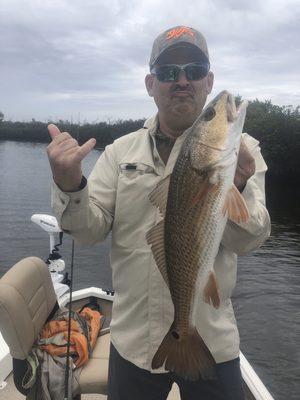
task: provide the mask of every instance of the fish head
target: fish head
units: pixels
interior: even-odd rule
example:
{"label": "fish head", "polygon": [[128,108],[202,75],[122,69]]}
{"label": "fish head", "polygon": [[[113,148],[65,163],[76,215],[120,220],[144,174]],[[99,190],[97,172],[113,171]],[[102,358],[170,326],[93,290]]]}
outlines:
{"label": "fish head", "polygon": [[191,142],[190,151],[191,160],[193,168],[201,169],[206,165],[214,165],[224,158],[226,158],[234,149],[238,151],[247,107],[247,102],[243,101],[237,109],[233,95],[227,91],[222,91],[208,104],[190,129],[189,133]]}

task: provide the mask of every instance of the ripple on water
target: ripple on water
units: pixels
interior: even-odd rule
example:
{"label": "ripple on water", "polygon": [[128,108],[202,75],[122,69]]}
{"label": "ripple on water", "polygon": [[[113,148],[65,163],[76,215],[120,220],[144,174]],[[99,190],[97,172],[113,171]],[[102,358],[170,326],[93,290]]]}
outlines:
{"label": "ripple on water", "polygon": [[233,301],[241,337],[241,347],[267,386],[274,395],[276,400],[298,400],[300,389],[300,349],[299,345],[300,329],[300,270],[299,266],[300,254],[300,237],[299,230],[294,230],[287,223],[278,225],[274,221],[271,238],[262,247],[251,254],[239,259],[238,278],[238,283],[233,297]]}

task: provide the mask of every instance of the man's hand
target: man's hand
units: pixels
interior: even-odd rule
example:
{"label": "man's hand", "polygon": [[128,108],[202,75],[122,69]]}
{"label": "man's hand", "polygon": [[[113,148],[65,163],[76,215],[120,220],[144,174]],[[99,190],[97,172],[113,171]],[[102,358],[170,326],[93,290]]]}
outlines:
{"label": "man's hand", "polygon": [[48,128],[52,141],[47,148],[47,152],[51,167],[54,181],[60,188],[62,190],[66,192],[70,192],[79,190],[82,178],[81,160],[93,149],[97,141],[93,138],[88,141],[81,146],[78,143],[69,133],[60,131],[54,124],[49,124]]}
{"label": "man's hand", "polygon": [[255,161],[248,149],[242,138],[239,152],[237,166],[235,174],[234,183],[241,193],[242,190],[243,192],[243,190],[246,185],[247,181],[255,172]]}

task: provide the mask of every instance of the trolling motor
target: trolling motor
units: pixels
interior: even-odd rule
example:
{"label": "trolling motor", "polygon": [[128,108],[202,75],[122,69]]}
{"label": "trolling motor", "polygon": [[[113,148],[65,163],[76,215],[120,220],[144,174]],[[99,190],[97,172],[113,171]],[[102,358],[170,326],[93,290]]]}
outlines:
{"label": "trolling motor", "polygon": [[[70,369],[69,361],[71,356],[70,353],[70,347],[71,343],[70,339],[71,329],[71,310],[72,302],[73,280],[74,245],[74,240],[72,240],[72,247],[71,270],[70,281],[68,278],[67,274],[63,275],[58,273],[63,271],[65,267],[65,263],[58,251],[58,247],[61,246],[63,233],[59,227],[56,218],[53,216],[45,214],[34,214],[31,218],[32,221],[44,229],[50,236],[50,253],[46,263],[48,264],[54,288],[58,298],[68,291],[70,286],[68,310],[68,328],[67,351],[67,356],[65,374],[65,387],[64,400],[69,400],[69,367]],[[59,243],[55,245],[55,234],[59,233]],[[68,284],[62,283],[67,281]]]}
{"label": "trolling motor", "polygon": [[[68,282],[68,275],[59,274],[65,269],[65,263],[62,257],[59,253],[58,247],[62,245],[62,241],[63,233],[59,227],[57,221],[55,217],[47,214],[35,214],[31,216],[31,221],[38,225],[49,234],[50,238],[50,253],[46,261],[45,261],[48,265],[54,287],[56,293],[58,298],[60,297],[69,290]],[[60,242],[56,243],[56,234],[59,234],[59,241]]]}

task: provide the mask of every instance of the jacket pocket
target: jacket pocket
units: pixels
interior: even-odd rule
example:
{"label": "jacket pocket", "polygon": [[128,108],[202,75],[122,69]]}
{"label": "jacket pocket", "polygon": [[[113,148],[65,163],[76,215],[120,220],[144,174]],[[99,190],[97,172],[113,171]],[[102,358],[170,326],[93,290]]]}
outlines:
{"label": "jacket pocket", "polygon": [[119,171],[120,177],[124,177],[128,179],[134,179],[138,177],[139,176],[146,174],[150,174],[154,173],[154,169],[152,166],[139,162],[135,162],[137,163],[125,163],[119,164]]}
{"label": "jacket pocket", "polygon": [[155,172],[153,167],[141,162],[134,162],[132,163],[125,163],[119,164],[119,175],[118,188],[116,200],[115,216],[113,230],[114,240],[121,247],[129,249],[145,248],[146,244],[146,233],[155,218],[156,209],[151,203],[148,196],[161,178]]}

